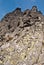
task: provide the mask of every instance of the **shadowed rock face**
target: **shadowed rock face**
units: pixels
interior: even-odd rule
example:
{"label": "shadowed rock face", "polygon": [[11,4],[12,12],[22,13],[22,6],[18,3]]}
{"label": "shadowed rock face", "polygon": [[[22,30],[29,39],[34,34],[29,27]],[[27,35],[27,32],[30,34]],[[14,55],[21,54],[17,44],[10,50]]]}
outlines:
{"label": "shadowed rock face", "polygon": [[2,19],[0,23],[0,65],[44,65],[44,17],[41,12],[40,10],[39,12],[36,6],[33,6],[31,10],[28,9],[23,12],[22,13],[21,8],[17,8],[12,12],[5,15]]}

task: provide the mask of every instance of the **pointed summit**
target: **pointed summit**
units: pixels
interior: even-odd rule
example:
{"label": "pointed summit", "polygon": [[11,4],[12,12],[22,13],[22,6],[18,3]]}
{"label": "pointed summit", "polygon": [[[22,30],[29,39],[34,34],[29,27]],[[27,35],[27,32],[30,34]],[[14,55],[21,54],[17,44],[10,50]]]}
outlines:
{"label": "pointed summit", "polygon": [[15,11],[21,11],[21,8],[16,8]]}
{"label": "pointed summit", "polygon": [[19,15],[17,16],[22,15],[22,13],[21,8],[16,8],[13,12],[13,13],[15,16]]}
{"label": "pointed summit", "polygon": [[20,11],[21,13],[21,8],[16,8],[13,12],[19,13]]}
{"label": "pointed summit", "polygon": [[37,6],[33,6],[31,10],[31,11],[36,12],[38,11]]}

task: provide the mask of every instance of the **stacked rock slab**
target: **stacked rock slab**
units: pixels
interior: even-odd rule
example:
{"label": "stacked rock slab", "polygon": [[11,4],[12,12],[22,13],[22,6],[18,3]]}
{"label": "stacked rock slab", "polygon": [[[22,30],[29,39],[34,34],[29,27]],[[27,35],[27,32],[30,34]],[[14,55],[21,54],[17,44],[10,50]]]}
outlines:
{"label": "stacked rock slab", "polygon": [[[22,13],[20,8],[18,8],[14,11],[11,13],[6,15],[2,20],[2,22],[0,22],[0,65],[44,65],[44,17],[38,10],[36,6],[33,6],[31,10],[27,9],[27,10],[23,12]],[[14,17],[13,15],[14,12]],[[7,18],[10,17],[9,19]],[[14,19],[14,23],[13,21]],[[9,26],[9,30],[8,28]],[[13,17],[15,18],[12,18]],[[10,20],[12,21],[9,21]]]}

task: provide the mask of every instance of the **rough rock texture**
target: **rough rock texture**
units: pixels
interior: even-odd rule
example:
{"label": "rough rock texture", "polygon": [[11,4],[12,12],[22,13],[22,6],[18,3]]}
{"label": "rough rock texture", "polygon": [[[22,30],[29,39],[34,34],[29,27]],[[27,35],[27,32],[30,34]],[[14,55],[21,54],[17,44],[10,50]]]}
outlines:
{"label": "rough rock texture", "polygon": [[33,6],[31,10],[28,9],[23,12],[22,12],[20,8],[18,8],[14,11],[10,13],[9,13],[6,15],[4,17],[1,21],[0,24],[0,65],[44,65],[44,18],[43,14],[39,11],[38,10],[36,6]]}

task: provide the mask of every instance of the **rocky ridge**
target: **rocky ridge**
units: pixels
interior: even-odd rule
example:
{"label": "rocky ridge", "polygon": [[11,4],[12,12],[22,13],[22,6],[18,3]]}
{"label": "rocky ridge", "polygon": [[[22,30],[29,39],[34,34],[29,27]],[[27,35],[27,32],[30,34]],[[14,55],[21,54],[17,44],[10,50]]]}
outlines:
{"label": "rocky ridge", "polygon": [[2,20],[1,19],[0,26],[0,65],[44,65],[44,15],[39,11],[38,10],[36,6],[33,6],[31,10],[28,9],[23,12],[22,13],[21,8],[18,8],[12,12],[7,14],[7,16],[6,14]]}

